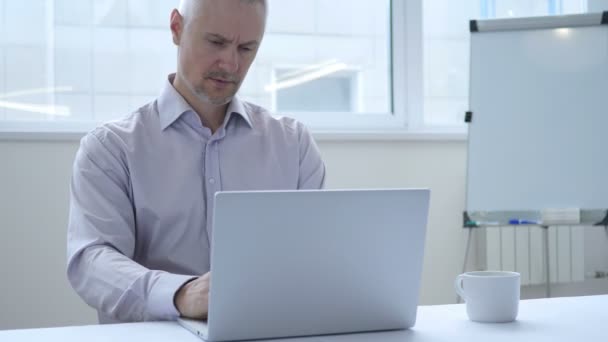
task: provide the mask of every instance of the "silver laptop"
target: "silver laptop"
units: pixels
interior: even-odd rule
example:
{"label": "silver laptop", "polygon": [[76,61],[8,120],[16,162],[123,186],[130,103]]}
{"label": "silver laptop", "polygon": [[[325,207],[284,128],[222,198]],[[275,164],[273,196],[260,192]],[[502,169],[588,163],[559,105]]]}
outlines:
{"label": "silver laptop", "polygon": [[215,199],[211,262],[211,286],[208,321],[179,319],[181,325],[207,341],[230,341],[404,329],[414,326],[418,301],[430,194],[429,190],[335,190],[224,192],[217,193]]}

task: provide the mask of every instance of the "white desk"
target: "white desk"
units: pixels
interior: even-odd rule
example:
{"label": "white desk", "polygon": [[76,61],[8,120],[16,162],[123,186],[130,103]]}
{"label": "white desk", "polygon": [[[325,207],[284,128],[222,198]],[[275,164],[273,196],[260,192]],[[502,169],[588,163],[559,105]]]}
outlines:
{"label": "white desk", "polygon": [[[464,305],[423,306],[419,308],[417,325],[409,330],[388,332],[355,334],[275,340],[271,342],[295,341],[302,342],[361,342],[365,341],[376,342],[437,342],[441,341],[494,342],[506,341],[510,342],[531,341],[608,341],[608,295],[599,296],[543,299],[522,301],[517,322],[502,324],[485,324],[472,322],[467,319]],[[24,341],[65,342],[96,342],[100,341],[119,342],[140,341],[144,342],[169,341],[202,342],[198,338],[174,322],[151,322],[126,324],[5,331],[0,331],[0,341],[20,342]]]}

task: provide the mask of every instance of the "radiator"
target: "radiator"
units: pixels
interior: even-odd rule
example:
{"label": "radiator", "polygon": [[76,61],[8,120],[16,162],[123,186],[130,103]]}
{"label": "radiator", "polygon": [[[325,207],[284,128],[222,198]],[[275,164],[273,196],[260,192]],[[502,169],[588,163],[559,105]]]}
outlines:
{"label": "radiator", "polygon": [[[527,285],[544,284],[546,278],[545,253],[544,246],[545,242],[543,228],[532,226],[528,227],[516,226],[486,228],[485,241],[481,240],[483,246],[485,245],[486,269],[493,270],[515,271],[521,273],[521,285]],[[566,283],[583,281],[585,276],[584,259],[584,226],[557,226],[549,228],[549,274],[551,283]]]}

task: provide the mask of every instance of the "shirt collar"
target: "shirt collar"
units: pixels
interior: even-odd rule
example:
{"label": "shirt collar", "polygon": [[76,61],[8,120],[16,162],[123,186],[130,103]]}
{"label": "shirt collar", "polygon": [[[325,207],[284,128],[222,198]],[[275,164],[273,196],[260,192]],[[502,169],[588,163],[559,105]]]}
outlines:
{"label": "shirt collar", "polygon": [[[172,74],[168,76],[157,102],[161,126],[161,130],[164,130],[171,125],[185,113],[189,111],[195,112],[192,108],[173,86],[172,82],[176,74]],[[233,114],[241,116],[251,129],[253,127],[252,122],[243,102],[235,96],[228,106],[223,126],[226,126]]]}
{"label": "shirt collar", "polygon": [[236,96],[234,96],[227,109],[226,116],[224,123],[224,127],[227,124],[231,116],[234,114],[241,116],[250,128],[254,128],[252,123],[251,118],[245,107],[244,103]]}

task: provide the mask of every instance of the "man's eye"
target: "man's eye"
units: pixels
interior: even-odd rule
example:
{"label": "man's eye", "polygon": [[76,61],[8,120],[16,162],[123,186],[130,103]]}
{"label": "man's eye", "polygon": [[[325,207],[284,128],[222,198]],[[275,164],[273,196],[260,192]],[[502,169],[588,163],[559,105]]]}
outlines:
{"label": "man's eye", "polygon": [[223,44],[223,42],[219,41],[212,41],[214,40],[210,41],[213,45],[220,46],[224,45]]}

